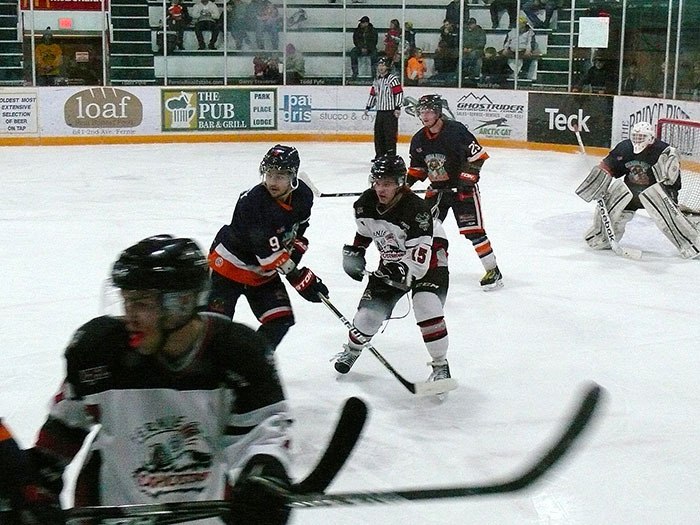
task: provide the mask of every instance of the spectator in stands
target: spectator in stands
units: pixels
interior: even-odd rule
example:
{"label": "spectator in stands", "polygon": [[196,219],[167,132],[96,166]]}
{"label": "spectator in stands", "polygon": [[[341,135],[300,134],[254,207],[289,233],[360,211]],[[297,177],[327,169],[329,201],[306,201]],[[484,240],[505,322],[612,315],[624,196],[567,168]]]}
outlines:
{"label": "spectator in stands", "polygon": [[282,21],[278,9],[273,3],[268,0],[264,0],[258,7],[256,27],[256,42],[259,49],[265,49],[265,35],[269,35],[272,50],[277,50],[279,45],[279,32],[282,27]]}
{"label": "spectator in stands", "polygon": [[405,77],[405,83],[407,86],[418,85],[425,77],[427,69],[421,48],[415,47],[407,62]]}
{"label": "spectator in stands", "polygon": [[625,69],[621,89],[622,95],[645,95],[648,93],[645,86],[645,79],[640,75],[639,68],[636,62],[630,62]]}
{"label": "spectator in stands", "polygon": [[469,18],[463,34],[463,61],[462,68],[464,78],[478,78],[480,75],[480,71],[483,54],[486,43],[486,34],[482,27],[478,25],[475,18]]}
{"label": "spectator in stands", "polygon": [[392,68],[401,61],[400,46],[402,35],[400,23],[397,19],[392,19],[389,24],[389,28],[384,38],[384,55],[392,60]]}
{"label": "spectator in stands", "polygon": [[231,35],[233,41],[233,45],[236,50],[241,50],[244,43],[251,48],[252,44],[247,31],[247,25],[249,18],[248,10],[250,6],[242,0],[229,0],[226,7],[227,11],[227,30]]}
{"label": "spectator in stands", "polygon": [[192,17],[195,23],[195,34],[199,45],[198,49],[202,50],[206,49],[203,33],[205,31],[211,31],[211,37],[208,48],[212,50],[216,49],[216,42],[218,38],[220,29],[219,22],[221,12],[214,2],[207,0],[199,0],[194,5],[192,9]]}
{"label": "spectator in stands", "polygon": [[617,84],[617,76],[615,71],[611,64],[599,53],[595,53],[593,60],[593,64],[579,80],[577,84],[573,87],[572,91],[577,91],[601,94],[612,94],[616,92]]}
{"label": "spectator in stands", "polygon": [[171,0],[171,3],[167,11],[167,26],[169,31],[174,31],[176,35],[176,40],[175,44],[177,49],[184,50],[184,31],[191,21],[190,15],[186,6],[181,5],[181,0]]}
{"label": "spectator in stands", "polygon": [[440,35],[434,59],[435,70],[437,74],[436,76],[450,82],[454,81],[453,77],[456,73],[459,57],[459,36],[454,26],[449,20],[445,19],[440,31]]}
{"label": "spectator in stands", "polygon": [[488,86],[485,87],[500,87],[504,86],[509,76],[513,73],[508,64],[508,59],[502,54],[497,52],[494,47],[485,47],[481,70],[481,81]]}
{"label": "spectator in stands", "polygon": [[404,47],[404,52],[405,56],[410,56],[412,52],[416,47],[416,33],[413,27],[413,23],[407,20],[404,25],[403,39]]}
{"label": "spectator in stands", "polygon": [[286,47],[286,80],[288,85],[293,85],[300,84],[305,74],[305,61],[303,56],[296,48],[293,44],[289,43]]}
{"label": "spectator in stands", "polygon": [[[452,0],[446,7],[445,19],[449,20],[458,31],[462,24],[460,18],[460,0]],[[464,5],[464,13],[462,19],[466,21],[470,18],[470,13],[468,4],[470,0],[465,0]]]}
{"label": "spectator in stands", "polygon": [[525,15],[518,18],[518,27],[510,30],[504,40],[504,45],[502,53],[507,59],[516,59],[516,49],[517,51],[517,59],[521,64],[515,63],[512,67],[513,71],[519,72],[519,78],[525,79],[529,78],[529,73],[532,62],[541,55],[534,31],[530,26]]}
{"label": "spectator in stands", "polygon": [[276,56],[272,56],[267,58],[263,72],[262,78],[268,83],[275,84],[283,84],[283,76],[280,70],[279,60]]}
{"label": "spectator in stands", "polygon": [[371,64],[372,77],[376,77],[376,66],[378,58],[377,50],[378,36],[377,30],[374,27],[367,16],[363,16],[359,21],[358,25],[355,29],[353,35],[353,42],[354,46],[350,52],[352,79],[355,80],[358,75],[358,67],[359,57],[364,56],[369,56]]}
{"label": "spectator in stands", "polygon": [[61,46],[54,42],[50,27],[47,27],[43,35],[40,43],[35,46],[35,60],[37,75],[37,84],[40,86],[55,86],[63,64],[63,52]]}
{"label": "spectator in stands", "polygon": [[515,28],[517,18],[517,0],[492,0],[489,2],[485,0],[485,3],[490,3],[489,7],[493,29],[497,29],[499,27],[499,23],[502,11],[506,10],[509,20],[509,28]]}
{"label": "spectator in stands", "polygon": [[[560,0],[527,0],[522,5],[522,9],[532,23],[534,28],[541,29],[546,29],[550,28],[551,21],[554,14],[560,6]],[[545,11],[545,16],[544,20],[539,18],[539,12],[543,10]]]}

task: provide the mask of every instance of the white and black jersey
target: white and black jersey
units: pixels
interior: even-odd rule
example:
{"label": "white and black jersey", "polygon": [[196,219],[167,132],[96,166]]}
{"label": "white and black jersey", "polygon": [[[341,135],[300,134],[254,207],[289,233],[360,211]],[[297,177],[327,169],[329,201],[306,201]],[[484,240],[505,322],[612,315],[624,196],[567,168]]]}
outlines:
{"label": "white and black jersey", "polygon": [[399,261],[407,265],[412,276],[416,279],[422,278],[429,268],[447,267],[446,250],[434,250],[434,242],[446,247],[447,242],[441,226],[434,223],[430,208],[423,199],[407,189],[402,191],[400,197],[387,207],[380,204],[375,191],[368,188],[354,204],[355,217],[357,225],[356,245],[368,246],[373,241],[378,250],[382,262]]}
{"label": "white and black jersey", "polygon": [[67,463],[79,450],[92,425],[99,423],[102,427],[92,445],[76,485],[76,506],[154,503],[217,499],[223,498],[226,475],[245,464],[249,458],[258,453],[273,455],[288,465],[287,405],[277,374],[261,351],[264,345],[259,335],[246,326],[208,314],[200,314],[205,330],[199,342],[179,362],[171,362],[158,355],[145,355],[130,347],[128,331],[122,318],[100,317],[87,323],[77,331],[66,351],[67,375],[39,435],[36,446]]}

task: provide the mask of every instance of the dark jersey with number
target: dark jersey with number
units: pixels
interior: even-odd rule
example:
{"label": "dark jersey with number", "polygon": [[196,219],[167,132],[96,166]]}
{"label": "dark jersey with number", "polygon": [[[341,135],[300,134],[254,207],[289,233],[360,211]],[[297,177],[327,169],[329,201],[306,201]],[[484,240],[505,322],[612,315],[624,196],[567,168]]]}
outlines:
{"label": "dark jersey with number", "polygon": [[231,469],[240,467],[255,453],[270,453],[288,462],[287,405],[274,367],[263,355],[265,343],[251,328],[211,314],[198,314],[205,327],[202,336],[192,348],[176,361],[169,360],[159,354],[145,355],[131,348],[125,322],[121,318],[99,317],[85,324],[76,332],[65,353],[67,374],[37,441],[37,447],[67,463],[79,450],[92,425],[100,424],[101,428],[91,447],[76,489],[76,505],[99,504],[112,505],[216,499],[223,496],[225,474]]}
{"label": "dark jersey with number", "polygon": [[231,224],[221,227],[210,249],[209,264],[212,270],[233,281],[252,286],[258,286],[267,282],[275,276],[277,268],[288,260],[294,240],[305,232],[308,226],[313,200],[313,192],[303,181],[299,180],[299,185],[291,194],[289,199],[283,202],[272,197],[262,183],[241,194],[234,210]]}
{"label": "dark jersey with number", "polygon": [[399,199],[387,207],[380,204],[374,189],[367,189],[354,204],[357,233],[354,245],[367,246],[373,241],[380,254],[381,262],[400,261],[407,265],[412,276],[418,279],[422,278],[428,269],[440,266],[447,266],[447,240],[441,225],[434,223],[430,208],[424,200],[409,190],[405,190]]}
{"label": "dark jersey with number", "polygon": [[[627,139],[621,142],[604,158],[602,162],[614,178],[624,177],[625,182],[635,196],[657,182],[652,169],[657,162],[660,156],[669,144],[658,139],[639,153],[635,154],[631,140]],[[681,177],[679,176],[673,185],[668,186],[672,193],[676,195],[681,186]]]}
{"label": "dark jersey with number", "polygon": [[410,146],[410,161],[409,176],[419,180],[429,179],[434,189],[458,188],[460,173],[465,172],[470,164],[476,164],[479,168],[488,155],[471,132],[460,122],[453,120],[443,120],[442,129],[436,134],[432,134],[427,128],[422,128],[413,136]]}

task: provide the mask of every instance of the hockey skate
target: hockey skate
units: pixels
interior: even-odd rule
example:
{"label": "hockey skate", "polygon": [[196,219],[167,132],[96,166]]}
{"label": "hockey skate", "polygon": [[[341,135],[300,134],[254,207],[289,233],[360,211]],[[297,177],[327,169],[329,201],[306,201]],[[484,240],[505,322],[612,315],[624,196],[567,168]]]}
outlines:
{"label": "hockey skate", "polygon": [[437,392],[435,395],[441,401],[445,399],[447,392],[456,388],[456,384],[455,380],[451,379],[451,376],[447,360],[443,360],[441,361],[434,361],[427,363],[432,367],[432,371],[427,381],[429,383],[441,383],[444,387],[444,391]]}
{"label": "hockey skate", "polygon": [[503,287],[502,274],[497,266],[492,269],[488,270],[484,275],[480,281],[480,285],[484,291],[489,291],[497,289]]}
{"label": "hockey skate", "polygon": [[337,372],[343,374],[347,374],[350,370],[360,355],[361,350],[356,350],[352,349],[346,344],[342,346],[344,350],[336,356],[336,360],[334,366]]}

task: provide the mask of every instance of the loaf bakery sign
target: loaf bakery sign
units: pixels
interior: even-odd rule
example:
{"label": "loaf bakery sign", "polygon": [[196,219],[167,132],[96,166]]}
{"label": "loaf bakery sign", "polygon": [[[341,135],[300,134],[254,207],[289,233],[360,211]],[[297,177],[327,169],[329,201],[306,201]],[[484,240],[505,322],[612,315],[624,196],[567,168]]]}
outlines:
{"label": "loaf bakery sign", "polygon": [[76,11],[95,11],[106,10],[108,5],[108,0],[21,0],[21,10],[29,10]]}
{"label": "loaf bakery sign", "polygon": [[139,98],[130,92],[125,90],[111,87],[100,87],[98,88],[90,88],[73,94],[64,104],[64,118],[67,125],[73,128],[133,128],[139,126],[143,119],[143,105]]}

